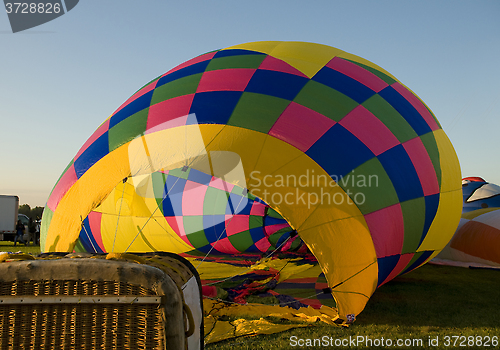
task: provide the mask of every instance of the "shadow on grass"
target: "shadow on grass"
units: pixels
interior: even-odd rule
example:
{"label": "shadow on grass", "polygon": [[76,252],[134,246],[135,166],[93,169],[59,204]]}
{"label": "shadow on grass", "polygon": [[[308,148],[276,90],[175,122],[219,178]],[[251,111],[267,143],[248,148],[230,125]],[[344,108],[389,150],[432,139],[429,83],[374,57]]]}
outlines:
{"label": "shadow on grass", "polygon": [[370,299],[365,309],[357,318],[356,325],[378,325],[382,324],[413,327],[418,326],[463,328],[468,327],[498,327],[499,323],[498,310],[500,310],[500,270],[472,269],[428,264],[410,273],[401,276],[380,287]]}

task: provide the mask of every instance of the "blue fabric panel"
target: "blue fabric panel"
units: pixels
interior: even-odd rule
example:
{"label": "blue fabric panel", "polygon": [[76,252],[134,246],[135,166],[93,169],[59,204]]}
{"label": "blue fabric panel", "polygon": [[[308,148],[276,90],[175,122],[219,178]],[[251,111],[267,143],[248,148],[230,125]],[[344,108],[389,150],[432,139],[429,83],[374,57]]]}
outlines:
{"label": "blue fabric panel", "polygon": [[339,124],[335,124],[314,144],[309,149],[306,154],[319,164],[330,176],[345,176],[354,169],[368,160],[374,157],[373,152],[362,142],[355,136]]}
{"label": "blue fabric panel", "polygon": [[266,237],[262,227],[257,227],[255,228],[251,228],[249,231],[253,241],[256,242]]}
{"label": "blue fabric panel", "polygon": [[361,104],[362,103],[375,94],[375,92],[363,84],[335,70],[331,69],[327,67],[323,67],[312,79],[323,84],[332,88],[340,92]]}
{"label": "blue fabric panel", "polygon": [[388,256],[380,258],[377,259],[378,265],[378,282],[377,287],[381,285],[386,279],[394,269],[399,261],[401,255],[396,255]]}
{"label": "blue fabric panel", "polygon": [[275,218],[269,216],[265,216],[264,219],[264,224],[265,226],[269,226],[277,224],[288,224],[288,223],[285,219]]}
{"label": "blue fabric panel", "polygon": [[213,58],[217,58],[230,56],[245,55],[264,55],[266,54],[260,52],[241,49],[230,49],[228,50],[221,50],[216,53]]}
{"label": "blue fabric panel", "polygon": [[191,169],[189,174],[188,176],[188,180],[201,184],[206,185],[208,186],[212,178],[212,175],[206,174],[202,172],[195,169]]}
{"label": "blue fabric panel", "polygon": [[236,214],[241,215],[250,215],[251,208],[253,203],[248,197],[243,197],[236,194],[230,193],[226,207],[226,211],[225,214],[228,215]]}
{"label": "blue fabric panel", "polygon": [[379,155],[378,158],[390,178],[398,196],[400,202],[402,202],[413,199],[418,198],[423,196],[423,192],[419,178],[412,162],[402,144],[394,147]]}
{"label": "blue fabric panel", "polygon": [[199,124],[219,124],[223,125],[227,123],[233,111],[243,92],[233,91],[215,91],[213,92],[204,92],[195,94],[190,110],[190,114],[194,113]]}
{"label": "blue fabric panel", "polygon": [[425,197],[425,220],[423,232],[420,243],[421,244],[426,236],[431,225],[434,219],[437,212],[439,203],[440,195],[439,193],[436,194],[428,196]]}
{"label": "blue fabric panel", "polygon": [[245,91],[278,97],[288,100],[293,100],[309,79],[292,74],[282,72],[267,70],[259,70],[254,73],[245,90]]}
{"label": "blue fabric panel", "polygon": [[109,124],[109,128],[111,128],[130,116],[146,108],[150,107],[151,101],[153,94],[154,90],[152,90],[139,97],[125,106],[119,111],[111,117]]}
{"label": "blue fabric panel", "polygon": [[93,165],[98,161],[109,153],[108,131],[93,142],[74,162],[74,167],[77,177],[79,178]]}
{"label": "blue fabric panel", "polygon": [[86,251],[88,252],[95,253],[104,253],[97,243],[91,231],[88,216],[83,222],[83,226],[80,232],[79,238],[81,243]]}
{"label": "blue fabric panel", "polygon": [[195,74],[204,72],[210,61],[209,59],[205,61],[199,62],[191,65],[170,73],[160,78],[157,83],[156,88],[157,88],[165,84],[178,79]]}
{"label": "blue fabric panel", "polygon": [[393,88],[390,85],[379,92],[378,94],[382,97],[395,109],[399,112],[402,116],[410,125],[414,129],[416,133],[420,136],[432,131],[428,124],[424,119],[412,105],[401,95]]}
{"label": "blue fabric panel", "polygon": [[206,237],[208,241],[214,243],[218,240],[227,237],[225,219],[225,215],[203,215],[203,226]]}
{"label": "blue fabric panel", "polygon": [[182,216],[182,203],[183,191],[187,180],[173,176],[168,176],[166,180],[164,189],[163,208],[163,216]]}

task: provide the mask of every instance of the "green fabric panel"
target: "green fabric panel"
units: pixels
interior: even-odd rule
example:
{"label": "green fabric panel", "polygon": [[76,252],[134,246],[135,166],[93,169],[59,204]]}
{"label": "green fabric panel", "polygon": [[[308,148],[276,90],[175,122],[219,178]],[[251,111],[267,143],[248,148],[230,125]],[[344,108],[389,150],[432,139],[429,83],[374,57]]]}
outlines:
{"label": "green fabric panel", "polygon": [[371,67],[358,62],[346,59],[346,60],[351,62],[369,71],[377,76],[384,81],[389,85],[391,85],[395,82],[397,81],[393,79],[393,78],[378,70]]}
{"label": "green fabric panel", "polygon": [[247,190],[239,186],[237,186],[235,185],[231,191],[232,194],[236,194],[237,195],[246,197],[246,194],[242,194],[244,193],[242,192]]}
{"label": "green fabric panel", "polygon": [[441,177],[442,177],[440,161],[440,157],[438,148],[433,132],[430,132],[419,137],[420,138],[425,147],[434,167],[438,181],[439,186],[441,189]]}
{"label": "green fabric panel", "polygon": [[229,196],[227,192],[214,188],[208,187],[204,197],[203,210],[204,215],[225,215],[226,208]]}
{"label": "green fabric panel", "polygon": [[273,218],[279,218],[281,219],[282,217],[277,211],[272,208],[269,207],[267,210],[267,216],[269,216]]}
{"label": "green fabric panel", "polygon": [[155,198],[159,208],[162,209],[163,207],[162,203],[164,199],[165,194],[165,184],[167,175],[165,173],[159,172],[155,172],[151,174],[151,180]]}
{"label": "green fabric panel", "polygon": [[[47,206],[45,206],[42,215],[41,227],[40,228],[41,232],[47,233],[50,225],[50,223],[54,214],[52,210]],[[40,235],[40,247],[44,247],[45,245],[46,235]]]}
{"label": "green fabric panel", "polygon": [[203,225],[203,216],[183,216],[183,223],[184,227],[187,237],[190,242],[195,248],[204,246],[209,244],[204,232]]}
{"label": "green fabric panel", "polygon": [[405,142],[418,136],[417,134],[410,125],[387,101],[377,94],[376,94],[361,104],[381,121],[385,124],[388,129],[392,132],[401,143]]}
{"label": "green fabric panel", "polygon": [[339,121],[347,114],[357,107],[358,103],[340,92],[327,86],[312,80],[309,80],[301,90],[293,101],[320,113],[335,121]]}
{"label": "green fabric panel", "polygon": [[[375,157],[360,165],[351,172],[342,178],[338,178],[338,185],[351,197],[350,201],[355,202],[360,211],[364,215],[395,204],[399,202],[398,196],[392,182],[383,167],[379,160]],[[339,203],[341,199],[339,195],[330,199],[332,204]],[[343,202],[347,201],[347,198],[342,198]]]}
{"label": "green fabric panel", "polygon": [[78,253],[81,252],[86,252],[86,251],[81,242],[80,239],[78,239],[74,247],[74,251]]}
{"label": "green fabric panel", "polygon": [[123,120],[113,127],[108,131],[109,148],[110,152],[125,144],[130,141],[134,139],[139,135],[143,134],[146,130],[149,108],[146,108],[134,114]]}
{"label": "green fabric panel", "polygon": [[227,124],[230,125],[257,131],[264,133],[268,133],[271,128],[284,110],[289,105],[290,101],[276,97],[257,93],[244,92],[237,104]]}
{"label": "green fabric panel", "polygon": [[263,218],[262,216],[249,215],[249,229],[260,227],[261,227],[264,225]]}
{"label": "green fabric panel", "polygon": [[191,168],[187,168],[187,170],[185,171],[181,170],[184,168],[178,168],[176,169],[171,170],[168,172],[168,176],[173,176],[187,180],[190,172]]}
{"label": "green fabric panel", "polygon": [[420,242],[425,222],[425,201],[424,197],[408,200],[410,201],[401,202],[401,206],[404,223],[404,241],[401,254],[415,252],[420,244]]}
{"label": "green fabric panel", "polygon": [[253,240],[249,231],[247,230],[248,231],[243,231],[233,235],[229,236],[228,237],[228,238],[231,243],[238,251],[242,252],[247,250],[248,248],[254,244]]}
{"label": "green fabric panel", "polygon": [[265,58],[268,57],[265,55],[238,55],[234,56],[229,56],[217,58],[212,59],[208,65],[205,71],[210,71],[214,70],[236,68],[250,68],[257,69]]}
{"label": "green fabric panel", "polygon": [[198,87],[201,77],[203,73],[199,73],[188,76],[172,81],[157,88],[154,91],[151,102],[151,105],[173,98],[181,96],[195,93]]}

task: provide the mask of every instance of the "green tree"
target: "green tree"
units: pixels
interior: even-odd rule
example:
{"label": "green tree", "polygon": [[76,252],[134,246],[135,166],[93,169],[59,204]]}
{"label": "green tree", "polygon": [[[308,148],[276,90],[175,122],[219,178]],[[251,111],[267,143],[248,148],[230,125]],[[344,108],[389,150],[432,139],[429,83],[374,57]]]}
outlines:
{"label": "green tree", "polygon": [[18,211],[19,214],[23,214],[29,217],[31,217],[31,207],[27,204],[22,204],[24,205],[20,205]]}

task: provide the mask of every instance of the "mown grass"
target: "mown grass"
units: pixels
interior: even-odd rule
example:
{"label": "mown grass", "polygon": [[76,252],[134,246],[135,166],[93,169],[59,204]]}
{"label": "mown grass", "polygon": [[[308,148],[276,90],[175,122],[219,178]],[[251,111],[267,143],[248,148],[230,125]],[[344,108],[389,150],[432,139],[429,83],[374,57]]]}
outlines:
{"label": "mown grass", "polygon": [[7,252],[19,252],[32,254],[36,255],[40,254],[40,246],[38,245],[33,245],[32,241],[28,247],[23,244],[18,243],[15,247],[14,242],[6,241],[0,241],[0,251]]}
{"label": "mown grass", "polygon": [[[392,347],[398,347],[396,341],[401,338],[403,348],[419,348],[446,349],[463,347],[472,348],[498,348],[499,344],[492,340],[500,338],[500,271],[470,269],[455,267],[432,265],[428,264],[406,275],[401,276],[379,288],[369,301],[365,309],[358,317],[355,323],[347,328],[340,328],[318,323],[305,328],[298,328],[277,334],[238,338],[207,345],[206,349],[213,350],[237,349],[286,349],[301,348],[313,349],[336,348],[335,344],[344,341],[345,346],[340,347],[371,349],[388,348],[388,339],[392,340]],[[307,346],[307,338],[314,344],[314,339],[319,339],[319,346]],[[488,338],[489,346],[484,345]],[[299,342],[305,345],[301,347]]]}

